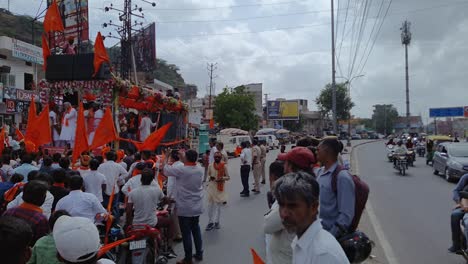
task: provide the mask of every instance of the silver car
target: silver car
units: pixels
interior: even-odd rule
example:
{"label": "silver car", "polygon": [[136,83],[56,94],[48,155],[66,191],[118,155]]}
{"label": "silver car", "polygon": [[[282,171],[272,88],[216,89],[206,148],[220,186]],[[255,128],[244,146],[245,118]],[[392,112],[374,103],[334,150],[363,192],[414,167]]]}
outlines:
{"label": "silver car", "polygon": [[468,143],[456,143],[446,142],[438,145],[435,151],[433,159],[433,164],[434,174],[438,175],[442,171],[444,176],[447,181],[452,181],[459,180],[464,174],[468,173]]}

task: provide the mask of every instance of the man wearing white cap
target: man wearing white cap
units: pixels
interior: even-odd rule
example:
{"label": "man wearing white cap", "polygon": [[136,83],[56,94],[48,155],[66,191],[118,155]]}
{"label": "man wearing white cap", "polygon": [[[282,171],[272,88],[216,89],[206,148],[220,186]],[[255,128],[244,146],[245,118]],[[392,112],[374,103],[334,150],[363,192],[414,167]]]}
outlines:
{"label": "man wearing white cap", "polygon": [[53,236],[56,246],[58,252],[58,256],[61,261],[67,264],[73,263],[88,264],[113,264],[113,261],[106,259],[97,260],[97,254],[100,248],[99,233],[96,226],[89,219],[81,217],[77,217],[61,216],[56,222],[53,231]]}

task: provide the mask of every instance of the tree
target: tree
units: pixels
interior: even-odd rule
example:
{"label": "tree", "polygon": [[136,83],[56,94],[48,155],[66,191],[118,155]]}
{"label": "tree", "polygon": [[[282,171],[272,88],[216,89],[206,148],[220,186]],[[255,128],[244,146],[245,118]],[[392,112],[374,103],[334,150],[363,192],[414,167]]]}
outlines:
{"label": "tree", "polygon": [[299,117],[299,120],[284,120],[283,123],[283,127],[288,130],[292,132],[302,132],[302,131],[304,124],[304,118],[301,114]]}
{"label": "tree", "polygon": [[372,119],[375,125],[375,128],[378,133],[387,134],[391,133],[393,129],[395,123],[399,115],[397,109],[391,104],[385,105],[387,104],[383,105],[374,105],[374,109],[372,117]]}
{"label": "tree", "polygon": [[[336,102],[337,110],[337,120],[347,120],[349,117],[349,112],[354,106],[354,104],[349,96],[347,92],[346,83],[336,83],[336,96],[337,104]],[[332,110],[332,88],[331,84],[327,84],[315,101],[320,111],[325,115],[329,114]]]}
{"label": "tree", "polygon": [[217,96],[214,102],[214,119],[221,127],[228,128],[230,127],[235,128],[239,128],[245,130],[249,130],[256,129],[258,125],[258,119],[255,113],[255,104],[253,95],[247,92],[245,86],[239,86],[233,89],[224,88],[222,93]]}

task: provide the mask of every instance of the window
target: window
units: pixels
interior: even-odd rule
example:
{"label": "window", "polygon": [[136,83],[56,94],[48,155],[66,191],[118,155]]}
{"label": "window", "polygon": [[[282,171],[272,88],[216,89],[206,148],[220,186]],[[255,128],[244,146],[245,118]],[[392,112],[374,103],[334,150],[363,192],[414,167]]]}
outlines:
{"label": "window", "polygon": [[0,82],[4,84],[5,87],[15,87],[15,75],[13,75],[6,73],[1,73],[0,76]]}

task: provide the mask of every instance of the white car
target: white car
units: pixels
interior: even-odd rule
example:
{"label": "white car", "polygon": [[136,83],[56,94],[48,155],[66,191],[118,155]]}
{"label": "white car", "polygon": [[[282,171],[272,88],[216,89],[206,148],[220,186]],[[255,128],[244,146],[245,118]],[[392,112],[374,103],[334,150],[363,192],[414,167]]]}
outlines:
{"label": "white car", "polygon": [[278,140],[275,135],[257,135],[253,138],[255,138],[260,141],[266,141],[266,144],[269,149],[279,149],[279,145],[280,145]]}

